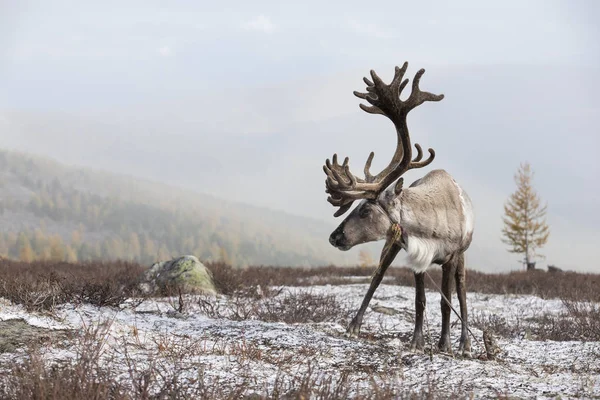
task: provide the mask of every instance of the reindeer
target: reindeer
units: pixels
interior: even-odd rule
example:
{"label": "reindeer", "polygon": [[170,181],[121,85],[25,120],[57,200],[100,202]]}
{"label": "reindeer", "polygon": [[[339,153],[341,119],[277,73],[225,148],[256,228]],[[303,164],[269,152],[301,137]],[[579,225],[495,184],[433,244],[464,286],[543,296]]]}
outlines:
{"label": "reindeer", "polygon": [[[397,135],[397,147],[389,165],[377,175],[371,175],[370,168],[375,153],[370,153],[364,168],[364,178],[359,178],[350,172],[348,157],[339,165],[336,154],[323,166],[326,174],[326,192],[330,194],[328,201],[334,206],[339,208],[333,216],[337,217],[347,212],[355,200],[362,200],[359,204],[332,233],[329,240],[332,245],[341,250],[346,251],[358,244],[387,239],[380,261],[380,265],[373,278],[359,310],[347,329],[347,336],[355,336],[359,334],[364,313],[387,268],[402,248],[407,252],[409,265],[414,271],[416,286],[415,304],[416,314],[414,332],[410,347],[414,351],[422,351],[424,347],[423,320],[426,299],[424,285],[424,273],[431,264],[441,265],[443,272],[442,292],[451,301],[452,282],[450,278],[454,275],[460,307],[462,326],[459,349],[466,358],[470,356],[471,347],[468,335],[468,323],[465,282],[464,254],[472,240],[474,218],[472,204],[467,194],[445,170],[433,170],[404,189],[402,174],[409,170],[422,168],[430,164],[436,155],[430,147],[428,159],[422,161],[423,152],[419,144],[414,143],[418,154],[412,159],[412,148],[406,119],[409,112],[426,101],[441,101],[444,96],[421,91],[418,85],[425,69],[419,70],[413,78],[411,95],[405,101],[399,98],[409,80],[403,78],[408,66],[405,62],[402,68],[396,67],[393,81],[387,86],[374,71],[370,72],[372,81],[364,77],[367,93],[354,92],[355,96],[368,102],[370,106],[360,104],[360,108],[368,113],[384,115],[393,122]],[[442,331],[438,346],[440,351],[452,353],[449,324],[451,307],[442,297],[441,305],[442,317]]]}

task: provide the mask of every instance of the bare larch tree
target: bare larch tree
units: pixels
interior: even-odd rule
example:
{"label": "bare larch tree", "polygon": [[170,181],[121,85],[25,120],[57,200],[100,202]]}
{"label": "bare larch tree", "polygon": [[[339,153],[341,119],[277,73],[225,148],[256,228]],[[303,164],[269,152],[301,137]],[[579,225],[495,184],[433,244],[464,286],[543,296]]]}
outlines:
{"label": "bare larch tree", "polygon": [[529,163],[522,163],[514,177],[517,188],[504,205],[505,214],[503,218],[504,226],[503,231],[503,242],[509,245],[510,252],[524,255],[523,261],[528,271],[535,269],[535,257],[543,257],[536,251],[545,245],[549,236],[549,228],[545,220],[547,205],[542,206],[540,199],[532,185],[533,172]]}

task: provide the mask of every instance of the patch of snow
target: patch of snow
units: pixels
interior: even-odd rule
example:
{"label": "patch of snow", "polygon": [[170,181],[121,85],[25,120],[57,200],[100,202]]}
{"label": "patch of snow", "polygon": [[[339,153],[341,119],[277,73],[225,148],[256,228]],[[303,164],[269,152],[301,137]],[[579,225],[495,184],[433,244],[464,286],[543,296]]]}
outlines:
{"label": "patch of snow", "polygon": [[[392,308],[400,312],[392,316],[367,310],[360,339],[348,339],[343,336],[347,321],[305,324],[270,323],[256,320],[235,321],[224,319],[213,319],[203,314],[194,297],[187,297],[185,314],[175,313],[177,301],[171,298],[148,300],[138,305],[132,301],[120,309],[68,304],[60,307],[50,316],[29,313],[21,307],[0,299],[0,320],[23,318],[28,324],[50,329],[82,329],[105,322],[107,354],[121,366],[126,377],[125,353],[140,363],[146,362],[171,345],[172,351],[180,351],[173,343],[183,342],[178,367],[192,379],[201,372],[222,384],[240,381],[251,370],[258,394],[275,384],[278,373],[275,360],[290,358],[288,374],[303,374],[307,365],[293,361],[308,353],[312,358],[312,367],[322,373],[339,374],[343,369],[352,372],[357,387],[369,388],[373,373],[395,375],[405,389],[427,389],[427,383],[434,379],[438,388],[471,392],[477,397],[495,397],[506,394],[518,397],[552,398],[560,396],[600,393],[600,379],[597,366],[600,356],[600,343],[536,341],[519,338],[497,338],[503,352],[497,361],[484,361],[441,354],[417,354],[409,352],[408,347],[414,326],[414,288],[381,284],[370,304]],[[545,300],[534,296],[498,295],[468,293],[469,313],[495,314],[509,321],[547,313],[559,313],[565,309],[560,300]],[[308,291],[314,294],[332,295],[349,310],[357,310],[369,285],[365,284],[348,284],[339,286],[285,287],[288,294]],[[441,328],[440,293],[428,291],[426,312],[431,340],[435,347]],[[49,361],[69,360],[74,353],[66,349],[49,347],[43,352]],[[452,314],[451,336],[454,350],[459,346],[460,322]],[[484,351],[477,343],[473,342],[473,355]],[[481,341],[482,331],[472,327],[473,334]],[[261,356],[247,356],[253,348]],[[226,297],[218,296],[219,301],[227,301]],[[459,304],[455,296],[452,304]]]}

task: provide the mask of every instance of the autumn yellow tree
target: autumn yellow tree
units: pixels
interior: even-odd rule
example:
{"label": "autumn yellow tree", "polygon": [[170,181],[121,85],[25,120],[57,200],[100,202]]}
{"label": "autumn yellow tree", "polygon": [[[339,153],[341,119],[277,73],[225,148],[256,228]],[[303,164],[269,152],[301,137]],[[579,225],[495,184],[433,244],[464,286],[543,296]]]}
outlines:
{"label": "autumn yellow tree", "polygon": [[135,232],[129,233],[129,238],[127,244],[127,250],[126,259],[139,261],[141,257],[141,246],[140,242],[139,237]]}
{"label": "autumn yellow tree", "polygon": [[228,253],[224,247],[220,247],[219,254],[219,258],[221,262],[227,265],[232,265],[232,261]]}
{"label": "autumn yellow tree", "polygon": [[19,257],[20,261],[29,262],[33,261],[34,257],[35,256],[28,237],[23,233],[21,233],[18,239]]}
{"label": "autumn yellow tree", "polygon": [[9,256],[8,255],[9,248],[4,235],[0,233],[0,258],[5,257]]}
{"label": "autumn yellow tree", "polygon": [[74,263],[78,261],[77,253],[71,245],[66,245],[65,248],[65,261],[72,263]]}
{"label": "autumn yellow tree", "polygon": [[65,247],[61,237],[57,233],[50,238],[50,261],[65,261]]}
{"label": "autumn yellow tree", "polygon": [[360,265],[361,267],[365,267],[367,268],[372,267],[376,264],[371,256],[370,252],[364,249],[361,249],[358,256]]}
{"label": "autumn yellow tree", "polygon": [[503,242],[509,246],[509,252],[525,255],[523,260],[528,270],[535,269],[535,257],[543,257],[536,251],[545,245],[549,236],[549,228],[545,220],[547,205],[542,206],[540,199],[532,185],[533,172],[528,162],[520,165],[515,177],[517,188],[504,205],[504,213]]}
{"label": "autumn yellow tree", "polygon": [[166,261],[170,259],[171,258],[171,254],[169,250],[165,244],[162,244],[159,249],[158,252],[158,260],[156,261]]}

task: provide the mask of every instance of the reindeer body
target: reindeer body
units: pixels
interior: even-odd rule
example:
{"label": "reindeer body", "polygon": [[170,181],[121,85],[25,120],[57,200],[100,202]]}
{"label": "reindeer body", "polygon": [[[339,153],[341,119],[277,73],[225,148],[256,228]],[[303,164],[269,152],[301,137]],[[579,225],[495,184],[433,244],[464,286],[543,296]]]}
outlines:
{"label": "reindeer body", "polygon": [[408,188],[402,190],[395,210],[398,214],[398,222],[406,234],[405,243],[409,266],[417,273],[423,272],[433,263],[441,265],[447,263],[454,254],[465,252],[472,240],[474,215],[471,201],[466,193],[450,175],[445,170],[434,170],[415,182]]}

